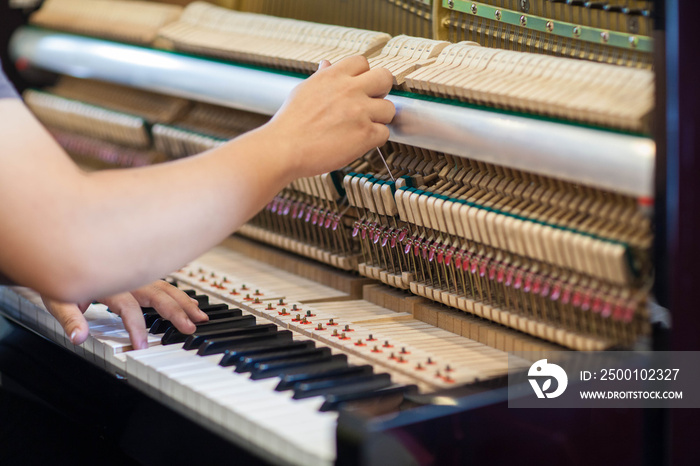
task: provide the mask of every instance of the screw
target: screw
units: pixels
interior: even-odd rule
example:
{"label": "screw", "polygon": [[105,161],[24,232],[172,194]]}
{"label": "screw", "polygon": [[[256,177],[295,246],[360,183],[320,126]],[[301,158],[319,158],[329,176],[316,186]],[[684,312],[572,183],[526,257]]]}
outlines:
{"label": "screw", "polygon": [[520,18],[520,25],[524,27],[527,25],[527,17],[523,15]]}
{"label": "screw", "polygon": [[472,3],[471,8],[471,13],[476,15],[478,10],[478,8],[476,4],[474,3]]}
{"label": "screw", "polygon": [[502,14],[500,10],[496,10],[495,13],[495,18],[500,21],[502,17]]}
{"label": "screw", "polygon": [[607,43],[609,40],[609,32],[605,31],[604,31],[600,33],[602,42]]}
{"label": "screw", "polygon": [[548,32],[552,32],[554,28],[554,25],[552,21],[548,21],[546,24],[546,28]]}
{"label": "screw", "polygon": [[573,33],[574,37],[578,37],[577,38],[581,36],[581,29],[579,26],[575,26],[573,29]]}

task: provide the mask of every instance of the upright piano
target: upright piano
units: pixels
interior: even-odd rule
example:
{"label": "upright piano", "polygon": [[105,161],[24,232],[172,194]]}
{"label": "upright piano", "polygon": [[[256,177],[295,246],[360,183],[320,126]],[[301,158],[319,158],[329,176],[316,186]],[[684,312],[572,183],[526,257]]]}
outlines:
{"label": "upright piano", "polygon": [[[49,340],[27,343],[27,349],[59,346],[61,365],[97,366],[106,393],[118,393],[140,409],[155,411],[211,443],[210,458],[242,448],[242,460],[289,464],[450,464],[523,462],[650,464],[688,462],[687,415],[651,410],[531,410],[507,409],[507,371],[527,368],[544,351],[625,349],[695,349],[700,322],[689,306],[698,247],[692,240],[693,171],[697,156],[690,133],[697,110],[689,21],[697,7],[670,1],[614,0],[591,2],[567,0],[334,0],[179,2],[46,0],[13,35],[8,47],[13,64],[35,82],[22,94],[25,102],[71,156],[90,169],[143,166],[198,154],[264,123],[321,59],[363,54],[372,67],[388,67],[395,79],[390,99],[397,108],[389,142],[341,170],[292,182],[232,238],[165,278],[196,298],[212,319],[188,338],[145,307],[150,348],[134,352],[119,318],[97,303],[86,312],[92,331],[87,343],[73,347],[32,290],[0,287],[2,312],[13,322]],[[128,453],[140,461],[158,464],[173,457],[153,455],[148,442],[124,428],[116,430]],[[515,351],[533,359],[509,359]],[[30,381],[41,397],[53,397]]]}

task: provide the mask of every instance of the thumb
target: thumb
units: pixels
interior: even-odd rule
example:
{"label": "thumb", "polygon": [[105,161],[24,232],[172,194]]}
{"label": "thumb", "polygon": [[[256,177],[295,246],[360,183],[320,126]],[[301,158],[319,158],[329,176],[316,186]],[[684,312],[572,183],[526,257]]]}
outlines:
{"label": "thumb", "polygon": [[84,342],[87,338],[89,334],[89,328],[86,320],[78,305],[71,303],[62,303],[41,297],[49,313],[53,315],[62,327],[72,343],[78,345]]}
{"label": "thumb", "polygon": [[321,71],[331,66],[331,65],[330,61],[324,59],[324,60],[321,61],[318,68],[318,71]]}

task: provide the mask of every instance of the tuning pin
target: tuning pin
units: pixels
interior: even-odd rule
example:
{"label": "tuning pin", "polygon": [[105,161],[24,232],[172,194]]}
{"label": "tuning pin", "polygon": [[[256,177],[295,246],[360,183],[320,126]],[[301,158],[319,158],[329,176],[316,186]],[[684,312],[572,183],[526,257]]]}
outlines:
{"label": "tuning pin", "polygon": [[258,296],[262,296],[262,292],[261,294],[260,292],[257,288],[254,293],[254,295]]}
{"label": "tuning pin", "polygon": [[278,302],[279,305],[285,305],[284,300],[283,298],[280,298]]}
{"label": "tuning pin", "polygon": [[349,324],[346,324],[344,329],[347,333],[347,331],[353,331],[350,328]]}
{"label": "tuning pin", "polygon": [[451,372],[452,370],[450,366],[451,365],[446,365],[445,370],[447,372]]}
{"label": "tuning pin", "polygon": [[301,323],[305,324],[308,323],[307,318],[308,317],[304,316],[301,321]]}
{"label": "tuning pin", "polygon": [[316,328],[316,330],[324,330],[324,329],[321,323],[319,323]]}
{"label": "tuning pin", "polygon": [[339,330],[335,329],[334,328],[332,336],[338,336],[338,331]]}
{"label": "tuning pin", "polygon": [[298,308],[296,304],[295,303],[292,307],[293,312],[294,311],[298,310]]}
{"label": "tuning pin", "polygon": [[282,309],[279,313],[279,315],[289,315],[289,314],[286,309],[287,308],[282,308]]}
{"label": "tuning pin", "polygon": [[369,334],[369,338],[368,336],[367,341],[376,341],[373,337],[373,335],[371,334]]}
{"label": "tuning pin", "polygon": [[213,272],[211,272],[210,275],[211,278],[216,277],[216,274]]}
{"label": "tuning pin", "polygon": [[377,346],[375,345],[371,351],[375,353],[378,353],[383,351],[379,350]]}

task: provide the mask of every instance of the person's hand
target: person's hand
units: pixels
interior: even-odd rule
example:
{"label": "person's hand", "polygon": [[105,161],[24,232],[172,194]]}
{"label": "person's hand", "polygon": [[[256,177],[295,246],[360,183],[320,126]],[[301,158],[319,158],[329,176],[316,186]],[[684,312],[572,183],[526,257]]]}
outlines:
{"label": "person's hand", "polygon": [[310,176],[330,171],[344,166],[373,148],[384,144],[389,139],[389,130],[386,125],[391,122],[395,114],[394,104],[384,98],[391,89],[393,78],[388,70],[380,68],[370,70],[367,59],[361,56],[353,56],[332,65],[326,61],[322,62],[318,72],[296,87],[281,109],[266,126],[274,130],[274,135],[289,146],[296,158],[291,163],[291,168],[296,176]]}
{"label": "person's hand", "polygon": [[[144,349],[148,347],[147,340],[147,332],[141,307],[153,307],[163,317],[172,322],[179,331],[189,334],[194,333],[196,323],[207,321],[209,317],[199,309],[196,301],[180,290],[164,281],[158,281],[130,292],[122,293],[101,299],[96,300],[108,306],[111,311],[120,316],[129,335],[134,349]],[[45,307],[58,321],[73,344],[81,344],[86,340],[89,334],[88,324],[83,314],[91,303],[62,303],[41,296]]]}

